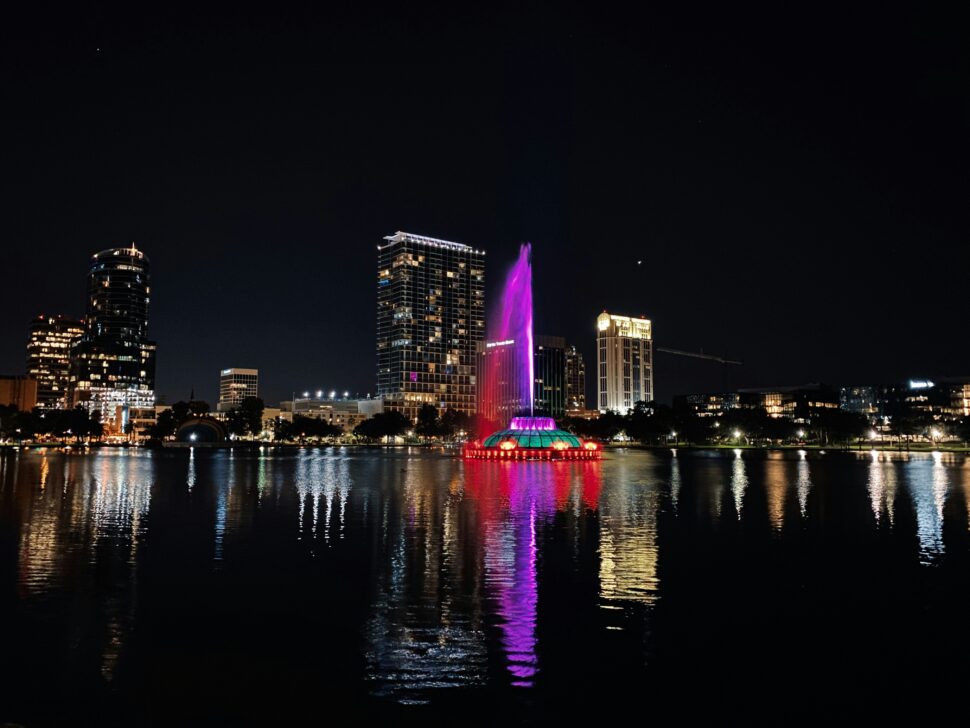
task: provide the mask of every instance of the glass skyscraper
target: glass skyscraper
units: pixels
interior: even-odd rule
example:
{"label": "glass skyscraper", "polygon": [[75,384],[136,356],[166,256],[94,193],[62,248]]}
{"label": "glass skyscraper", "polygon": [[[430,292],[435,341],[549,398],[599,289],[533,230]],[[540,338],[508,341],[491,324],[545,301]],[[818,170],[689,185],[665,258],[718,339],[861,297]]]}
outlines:
{"label": "glass skyscraper", "polygon": [[89,268],[87,310],[84,333],[74,348],[71,381],[73,403],[83,403],[90,411],[99,411],[107,434],[122,434],[130,423],[137,431],[154,419],[155,343],[147,339],[148,311],[150,297],[149,261],[146,255],[132,244],[130,248],[107,249],[92,256]]}
{"label": "glass skyscraper", "polygon": [[385,243],[378,246],[377,304],[377,391],[387,409],[400,411],[413,420],[424,403],[433,405],[442,411],[450,409],[467,414],[476,413],[476,347],[483,340],[485,323],[484,284],[485,252],[467,245],[401,232],[384,237]]}
{"label": "glass skyscraper", "polygon": [[566,410],[566,345],[564,337],[536,335],[534,339],[534,405],[536,414],[545,414],[554,418],[562,418]]}
{"label": "glass skyscraper", "polygon": [[566,351],[566,411],[586,411],[586,400],[585,391],[586,385],[584,356],[575,346],[569,346]]}
{"label": "glass skyscraper", "polygon": [[62,409],[70,406],[69,397],[72,349],[83,334],[83,324],[79,321],[59,316],[50,316],[40,315],[30,322],[27,348],[27,360],[26,364],[28,376],[37,381],[37,405],[46,409]]}

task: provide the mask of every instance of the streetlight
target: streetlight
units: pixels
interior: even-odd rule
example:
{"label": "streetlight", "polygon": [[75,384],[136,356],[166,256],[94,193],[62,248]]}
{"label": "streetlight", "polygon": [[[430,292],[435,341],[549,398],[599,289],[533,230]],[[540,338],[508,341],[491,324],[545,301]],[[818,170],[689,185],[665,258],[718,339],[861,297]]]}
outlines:
{"label": "streetlight", "polygon": [[797,430],[797,435],[800,440],[803,440],[805,437],[805,431],[801,429]]}
{"label": "streetlight", "polygon": [[322,398],[323,394],[322,390],[318,390],[316,393],[316,397],[319,399]]}

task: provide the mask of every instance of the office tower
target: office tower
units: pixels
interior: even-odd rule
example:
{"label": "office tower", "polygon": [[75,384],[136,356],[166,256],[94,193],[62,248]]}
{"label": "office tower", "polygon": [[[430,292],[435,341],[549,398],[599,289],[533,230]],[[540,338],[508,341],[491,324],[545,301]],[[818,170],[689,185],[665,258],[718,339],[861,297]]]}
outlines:
{"label": "office tower", "polygon": [[258,397],[258,369],[228,368],[220,371],[219,399],[217,405],[217,412],[227,412],[237,406],[247,397]]}
{"label": "office tower", "polygon": [[639,401],[649,402],[654,400],[652,362],[652,326],[648,319],[614,315],[604,311],[597,317],[597,345],[598,409],[602,412],[612,410],[624,414]]}
{"label": "office tower", "polygon": [[542,414],[557,418],[563,417],[566,409],[566,346],[564,337],[535,335],[533,357],[534,365],[534,402],[535,414]]}
{"label": "office tower", "polygon": [[118,435],[127,432],[129,423],[136,433],[154,421],[155,343],[147,339],[149,295],[149,259],[133,245],[129,248],[107,249],[92,256],[88,276],[88,296],[84,332],[74,349],[71,380],[72,402],[84,404],[91,412],[99,411],[106,434]]}
{"label": "office tower", "polygon": [[69,406],[68,398],[71,370],[71,350],[83,333],[83,324],[79,321],[59,316],[47,316],[41,315],[30,322],[27,349],[27,375],[37,381],[37,405],[45,409],[62,409]]}
{"label": "office tower", "polygon": [[586,385],[585,376],[585,365],[582,353],[574,346],[569,346],[566,350],[565,364],[566,368],[566,411],[585,411],[586,407],[585,389]]}
{"label": "office tower", "polygon": [[449,408],[469,415],[476,412],[476,349],[484,334],[484,274],[485,252],[466,245],[402,232],[384,238],[385,243],[378,246],[377,307],[377,390],[387,409],[400,411],[413,421],[423,404],[432,404],[442,412]]}
{"label": "office tower", "polygon": [[517,360],[515,342],[511,339],[498,341],[486,341],[478,343],[478,374],[477,411],[483,418],[502,427],[506,427],[514,416],[525,414],[529,414],[530,403],[523,400],[522,378],[528,379],[527,374]]}

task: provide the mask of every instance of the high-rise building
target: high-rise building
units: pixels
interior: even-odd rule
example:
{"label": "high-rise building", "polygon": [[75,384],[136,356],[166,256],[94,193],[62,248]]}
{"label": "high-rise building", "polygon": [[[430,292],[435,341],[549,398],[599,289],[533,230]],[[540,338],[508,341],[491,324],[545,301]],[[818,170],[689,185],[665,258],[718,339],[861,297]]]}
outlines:
{"label": "high-rise building", "polygon": [[598,409],[602,412],[612,410],[624,414],[639,401],[654,401],[652,360],[652,325],[649,319],[614,315],[604,311],[597,317],[597,343]]}
{"label": "high-rise building", "polygon": [[564,416],[566,408],[566,392],[567,388],[566,375],[566,345],[564,337],[535,335],[534,340],[533,360],[534,364],[534,414],[545,414],[554,418],[560,418]]}
{"label": "high-rise building", "polygon": [[217,412],[227,412],[237,406],[247,397],[258,397],[258,369],[228,368],[220,371],[219,399],[217,405]]}
{"label": "high-rise building", "polygon": [[88,275],[88,296],[84,332],[74,348],[71,379],[72,402],[84,404],[91,412],[99,412],[107,434],[119,434],[128,430],[129,422],[136,433],[154,421],[155,343],[147,339],[149,295],[149,261],[146,255],[132,244],[129,248],[108,249],[92,255]]}
{"label": "high-rise building", "polygon": [[566,386],[566,411],[585,411],[586,407],[585,387],[586,389],[585,363],[582,353],[574,346],[569,346],[566,350],[565,366]]}
{"label": "high-rise building", "polygon": [[423,404],[432,404],[441,411],[449,409],[472,415],[476,410],[476,350],[484,335],[484,282],[485,252],[467,245],[401,232],[383,238],[386,242],[378,247],[377,307],[377,390],[387,409],[400,411],[413,420]]}
{"label": "high-rise building", "polygon": [[528,413],[530,403],[523,399],[522,378],[529,379],[516,357],[516,342],[512,339],[496,341],[483,341],[478,344],[478,398],[477,411],[485,419],[502,427],[507,426],[513,417]]}
{"label": "high-rise building", "polygon": [[68,396],[70,385],[71,363],[71,350],[83,333],[83,324],[79,321],[59,316],[49,316],[41,315],[30,322],[26,364],[28,376],[37,381],[37,405],[46,409],[62,409],[69,406]]}

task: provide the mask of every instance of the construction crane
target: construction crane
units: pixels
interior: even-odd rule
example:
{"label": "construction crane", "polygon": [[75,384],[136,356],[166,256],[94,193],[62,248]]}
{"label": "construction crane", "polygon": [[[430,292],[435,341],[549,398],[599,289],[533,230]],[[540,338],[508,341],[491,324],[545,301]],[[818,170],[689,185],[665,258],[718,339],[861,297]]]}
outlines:
{"label": "construction crane", "polygon": [[743,365],[742,361],[728,359],[717,355],[705,354],[703,351],[699,352],[691,352],[665,347],[655,347],[656,351],[675,355],[714,361],[726,365]]}
{"label": "construction crane", "polygon": [[698,352],[690,352],[682,350],[665,347],[655,347],[655,351],[673,355],[706,360],[716,362],[722,364],[722,389],[727,391],[727,367],[730,365],[743,365],[743,361],[728,359],[725,357]]}

